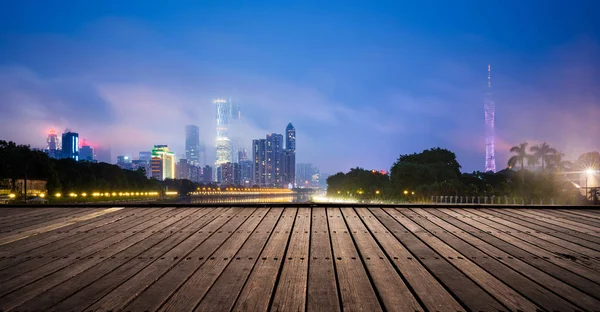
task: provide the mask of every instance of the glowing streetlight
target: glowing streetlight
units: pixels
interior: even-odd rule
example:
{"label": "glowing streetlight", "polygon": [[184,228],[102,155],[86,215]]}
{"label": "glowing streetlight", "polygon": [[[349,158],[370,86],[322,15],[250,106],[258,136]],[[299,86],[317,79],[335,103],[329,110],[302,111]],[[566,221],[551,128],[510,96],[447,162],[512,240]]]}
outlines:
{"label": "glowing streetlight", "polygon": [[587,175],[591,175],[595,173],[595,170],[591,168],[589,168],[585,170],[585,172]]}
{"label": "glowing streetlight", "polygon": [[408,195],[408,190],[405,190],[404,193],[406,195]]}
{"label": "glowing streetlight", "polygon": [[378,195],[380,194],[380,191],[378,190],[377,189],[375,193]]}

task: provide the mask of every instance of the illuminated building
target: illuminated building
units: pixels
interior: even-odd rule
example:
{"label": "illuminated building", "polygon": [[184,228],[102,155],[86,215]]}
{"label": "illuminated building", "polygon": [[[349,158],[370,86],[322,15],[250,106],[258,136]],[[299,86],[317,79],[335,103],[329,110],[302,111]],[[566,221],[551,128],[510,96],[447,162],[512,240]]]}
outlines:
{"label": "illuminated building", "polygon": [[79,152],[80,160],[84,161],[88,161],[90,162],[94,161],[94,157],[93,150],[90,146],[83,144],[85,145],[82,145]]}
{"label": "illuminated building", "polygon": [[185,128],[186,133],[185,146],[185,150],[187,162],[192,165],[198,165],[200,161],[199,155],[200,151],[199,131],[199,127],[195,125],[187,125]]}
{"label": "illuminated building", "polygon": [[177,179],[190,179],[190,164],[189,164],[187,159],[180,159],[176,166],[177,173],[176,175]]}
{"label": "illuminated building", "polygon": [[285,186],[295,184],[296,166],[296,132],[294,127],[290,122],[286,128],[285,149],[282,156],[282,182]]}
{"label": "illuminated building", "polygon": [[45,150],[49,157],[54,158],[61,158],[62,156],[60,139],[54,130],[50,130],[46,141],[47,145],[46,146],[46,150]]}
{"label": "illuminated building", "polygon": [[69,130],[65,130],[66,132],[62,134],[62,158],[69,158],[73,159],[77,162],[79,159],[79,137],[78,133],[70,132]]}
{"label": "illuminated building", "polygon": [[267,135],[266,140],[266,185],[276,187],[282,186],[282,170],[281,163],[283,152],[283,135],[274,133]]}
{"label": "illuminated building", "polygon": [[252,186],[253,180],[253,162],[250,160],[244,160],[239,162],[240,170],[240,179],[239,184],[248,187]]}
{"label": "illuminated building", "polygon": [[130,157],[128,156],[117,156],[117,166],[118,166],[122,169],[128,170],[132,170],[132,161]]}
{"label": "illuminated building", "polygon": [[253,163],[253,180],[255,185],[262,186],[266,185],[266,139],[257,139],[252,141],[253,157],[252,161]]}
{"label": "illuminated building", "polygon": [[155,145],[152,151],[151,165],[151,169],[152,177],[158,180],[175,179],[176,170],[175,165],[175,154],[169,150],[168,145]]}
{"label": "illuminated building", "polygon": [[484,104],[485,126],[486,155],[485,164],[485,172],[496,172],[495,155],[495,104],[492,99],[491,92],[491,67],[488,63],[488,90],[485,97]]}
{"label": "illuminated building", "polygon": [[228,136],[228,132],[229,120],[231,112],[231,108],[230,104],[227,100],[223,99],[214,99],[212,103],[216,105],[217,132],[216,141],[216,158],[215,165],[218,167],[223,164],[232,161],[231,148],[231,144],[230,140]]}
{"label": "illuminated building", "polygon": [[222,184],[227,185],[239,185],[239,164],[237,163],[233,163],[229,162],[220,166],[221,170],[221,175],[222,181],[221,179]]}

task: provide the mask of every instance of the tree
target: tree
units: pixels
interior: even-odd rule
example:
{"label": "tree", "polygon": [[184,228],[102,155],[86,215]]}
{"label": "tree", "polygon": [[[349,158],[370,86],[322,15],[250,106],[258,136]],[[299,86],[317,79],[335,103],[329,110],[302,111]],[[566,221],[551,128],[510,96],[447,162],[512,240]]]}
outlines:
{"label": "tree", "polygon": [[530,156],[527,152],[527,148],[528,144],[527,142],[523,142],[516,146],[511,147],[510,152],[515,153],[517,154],[513,156],[509,159],[508,164],[508,166],[511,168],[515,167],[515,165],[520,164],[520,170],[524,170],[524,161],[527,159],[531,159],[531,154]]}
{"label": "tree", "polygon": [[557,153],[556,149],[552,148],[545,142],[543,142],[543,143],[536,146],[532,146],[529,150],[533,153],[533,157],[535,157],[535,159],[539,159],[541,160],[542,172],[546,166],[544,165],[548,163],[548,159],[554,157]]}

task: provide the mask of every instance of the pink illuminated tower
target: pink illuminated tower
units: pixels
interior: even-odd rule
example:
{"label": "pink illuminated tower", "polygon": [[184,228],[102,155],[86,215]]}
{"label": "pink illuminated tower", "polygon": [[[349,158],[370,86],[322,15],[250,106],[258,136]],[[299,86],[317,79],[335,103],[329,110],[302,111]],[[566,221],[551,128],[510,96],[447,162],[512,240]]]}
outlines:
{"label": "pink illuminated tower", "polygon": [[484,102],[485,124],[486,157],[485,162],[485,172],[496,172],[495,155],[495,105],[492,99],[491,92],[491,67],[488,63],[488,89],[485,98]]}

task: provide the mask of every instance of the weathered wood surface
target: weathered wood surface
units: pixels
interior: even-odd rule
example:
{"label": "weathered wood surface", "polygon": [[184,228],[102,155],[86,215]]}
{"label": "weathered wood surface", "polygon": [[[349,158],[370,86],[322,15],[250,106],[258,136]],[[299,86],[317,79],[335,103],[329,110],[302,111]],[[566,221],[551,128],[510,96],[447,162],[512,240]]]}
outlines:
{"label": "weathered wood surface", "polygon": [[371,206],[343,207],[214,207],[127,208],[111,210],[104,208],[0,208],[0,311],[460,311],[600,311],[600,211],[588,209],[464,208],[381,207]]}

